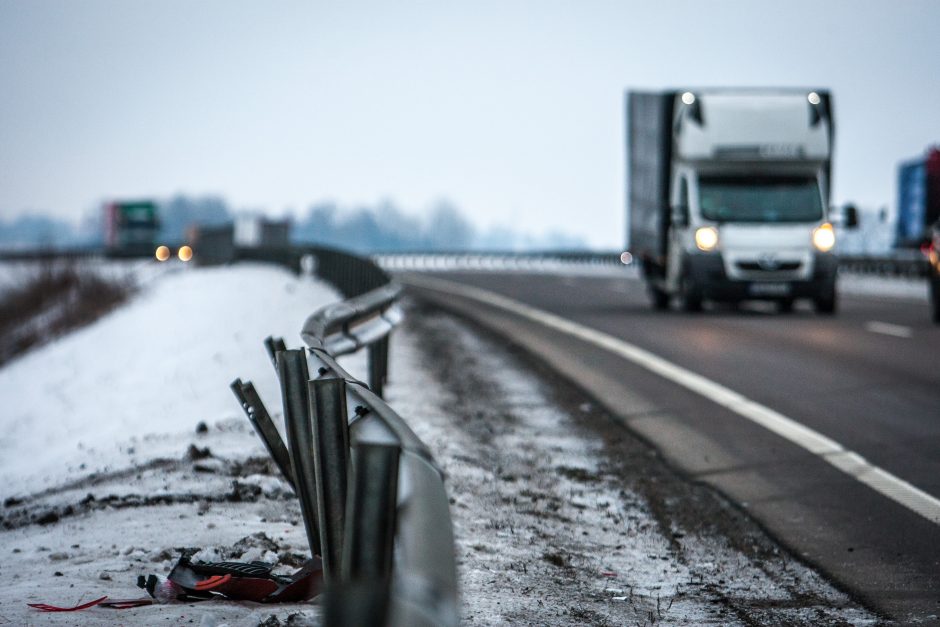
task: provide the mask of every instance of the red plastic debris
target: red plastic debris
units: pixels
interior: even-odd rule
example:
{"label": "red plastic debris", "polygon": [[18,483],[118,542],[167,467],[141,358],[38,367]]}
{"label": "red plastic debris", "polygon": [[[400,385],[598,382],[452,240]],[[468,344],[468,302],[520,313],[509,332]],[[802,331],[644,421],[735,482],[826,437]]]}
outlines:
{"label": "red plastic debris", "polygon": [[105,596],[87,603],[71,607],[59,607],[43,603],[27,604],[28,606],[43,612],[69,612],[82,610],[90,608],[100,604],[109,597]]}

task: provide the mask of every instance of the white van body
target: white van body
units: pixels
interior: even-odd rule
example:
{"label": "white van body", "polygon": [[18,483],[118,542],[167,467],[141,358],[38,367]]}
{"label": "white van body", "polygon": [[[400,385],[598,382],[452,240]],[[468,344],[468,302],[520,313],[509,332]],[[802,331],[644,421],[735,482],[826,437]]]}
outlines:
{"label": "white van body", "polygon": [[831,102],[828,93],[817,90],[692,90],[655,93],[628,93],[628,240],[630,250],[641,263],[655,306],[664,309],[675,296],[685,310],[699,310],[703,300],[729,301],[772,299],[788,309],[798,297],[811,299],[819,312],[830,313],[835,310],[836,259],[832,253],[834,238],[828,215],[832,136]]}

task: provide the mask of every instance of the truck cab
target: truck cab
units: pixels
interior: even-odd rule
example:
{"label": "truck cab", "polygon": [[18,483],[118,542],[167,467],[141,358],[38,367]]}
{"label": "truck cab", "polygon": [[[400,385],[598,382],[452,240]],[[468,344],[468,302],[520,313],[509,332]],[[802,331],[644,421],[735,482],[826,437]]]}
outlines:
{"label": "truck cab", "polygon": [[629,217],[631,248],[641,264],[655,307],[664,309],[674,297],[686,311],[698,311],[704,300],[729,301],[760,299],[776,301],[783,310],[791,308],[796,298],[810,299],[821,314],[836,311],[836,261],[832,251],[836,240],[828,214],[832,132],[831,106],[827,92],[808,90],[699,90],[651,94],[633,92],[628,96]]}

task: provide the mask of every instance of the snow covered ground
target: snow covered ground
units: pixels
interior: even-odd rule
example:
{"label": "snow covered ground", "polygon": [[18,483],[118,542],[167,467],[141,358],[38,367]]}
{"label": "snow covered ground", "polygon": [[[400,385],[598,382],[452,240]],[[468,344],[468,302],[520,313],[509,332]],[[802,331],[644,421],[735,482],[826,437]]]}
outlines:
{"label": "snow covered ground", "polygon": [[[178,268],[154,278],[129,304],[70,336],[29,353],[0,370],[0,392],[7,401],[0,417],[0,576],[0,624],[275,625],[318,624],[316,604],[263,605],[219,600],[196,604],[171,604],[120,611],[98,608],[78,614],[39,614],[24,605],[33,602],[73,605],[105,595],[122,598],[144,595],[134,584],[138,575],[166,574],[175,560],[174,547],[197,546],[226,559],[277,561],[281,573],[300,566],[307,548],[297,502],[274,468],[227,387],[233,378],[252,379],[276,420],[281,421],[279,389],[260,340],[273,333],[296,347],[302,322],[313,309],[339,298],[329,287],[271,266],[243,264],[225,268]],[[877,619],[772,542],[755,525],[704,488],[686,483],[588,400],[465,324],[438,312],[412,307],[392,342],[389,402],[427,443],[447,475],[456,535],[464,623],[486,625],[509,624],[871,624]],[[364,376],[364,356],[353,356],[343,364],[356,376]]]}
{"label": "snow covered ground", "polygon": [[[307,550],[299,509],[289,488],[280,479],[228,387],[235,377],[251,380],[278,418],[281,392],[261,341],[268,335],[282,335],[290,346],[298,346],[301,324],[316,308],[340,300],[334,289],[310,277],[297,277],[276,266],[245,264],[227,268],[192,268],[180,264],[149,264],[138,268],[110,267],[105,272],[134,272],[141,289],[128,304],[87,327],[26,354],[0,369],[0,395],[7,401],[0,416],[0,497],[3,501],[0,560],[0,624],[182,624],[257,624],[275,615],[264,605],[226,602],[152,607],[122,611],[96,609],[77,614],[40,614],[24,605],[36,601],[69,606],[105,595],[126,599],[146,594],[135,586],[137,575],[166,574],[176,559],[175,546],[209,546],[211,558],[277,561],[285,574],[300,566]],[[362,356],[353,356],[343,364],[358,375],[364,372]],[[285,618],[311,606],[293,604],[275,607]]]}
{"label": "snow covered ground", "polygon": [[299,345],[299,331],[305,318],[318,307],[339,299],[334,290],[310,278],[299,279],[278,268],[247,264],[234,270],[228,268],[184,269],[164,276],[115,313],[42,349],[27,353],[0,371],[0,397],[8,400],[0,420],[0,499],[31,493],[96,472],[108,472],[178,451],[180,433],[191,433],[199,422],[210,424],[239,415],[228,385],[234,378],[257,379],[262,397],[277,399],[278,390],[270,375],[271,367],[264,355],[261,340],[269,334],[281,335],[294,345]]}

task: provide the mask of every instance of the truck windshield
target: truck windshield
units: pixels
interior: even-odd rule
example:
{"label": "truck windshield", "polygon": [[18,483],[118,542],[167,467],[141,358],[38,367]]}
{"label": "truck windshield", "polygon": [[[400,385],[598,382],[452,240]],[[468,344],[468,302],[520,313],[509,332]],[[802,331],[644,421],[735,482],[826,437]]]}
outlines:
{"label": "truck windshield", "polygon": [[767,177],[741,176],[702,176],[699,180],[699,189],[701,213],[705,219],[721,222],[804,222],[821,220],[823,212],[817,180],[813,176]]}

